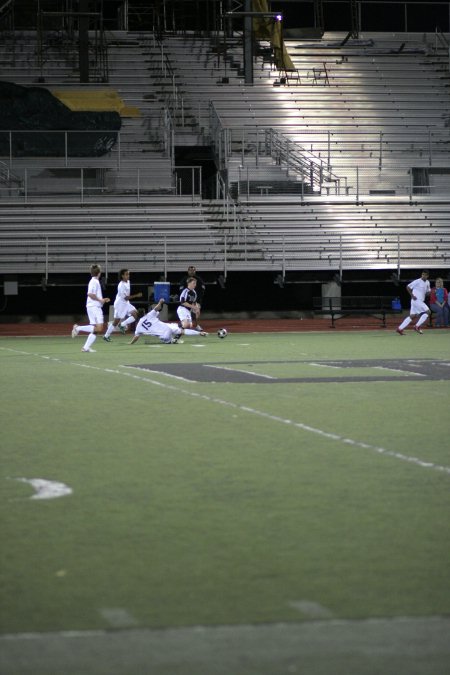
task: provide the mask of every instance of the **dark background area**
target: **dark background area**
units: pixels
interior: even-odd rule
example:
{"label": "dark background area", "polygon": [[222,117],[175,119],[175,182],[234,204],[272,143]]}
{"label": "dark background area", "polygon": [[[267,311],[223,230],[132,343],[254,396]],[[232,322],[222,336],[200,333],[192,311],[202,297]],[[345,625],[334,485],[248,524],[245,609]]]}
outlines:
{"label": "dark background area", "polygon": [[[370,31],[408,31],[413,32],[434,31],[437,26],[444,32],[449,31],[449,4],[444,0],[359,0],[361,11],[361,30]],[[164,11],[166,15],[166,25],[170,29],[173,16],[178,30],[212,30],[218,26],[220,7],[226,8],[226,1],[212,0],[164,0],[134,0],[129,1],[130,30],[152,30],[159,19],[161,25]],[[280,11],[283,15],[283,24],[285,28],[314,27],[314,9],[313,0],[273,0],[270,5],[272,11]],[[351,29],[351,0],[323,0],[324,30],[348,31]],[[119,12],[124,0],[86,0],[90,12],[101,11],[103,15],[105,28],[109,30],[117,29]],[[37,3],[29,0],[15,0],[16,12],[15,29],[36,27]],[[64,0],[39,0],[42,11],[60,11],[65,5]],[[239,20],[235,20],[236,28],[239,28]],[[235,4],[230,3],[231,8],[236,10]]]}
{"label": "dark background area", "polygon": [[[310,312],[313,308],[313,298],[321,295],[321,284],[339,279],[338,271],[306,272],[288,272],[283,280],[281,272],[230,272],[227,276],[223,289],[218,281],[221,272],[203,272],[199,263],[197,272],[206,282],[207,288],[203,304],[204,312],[222,313],[231,316],[237,312],[246,312],[250,318],[257,318],[258,314],[265,311],[276,312],[287,317],[292,312]],[[62,316],[85,317],[86,290],[90,277],[88,270],[85,275],[75,275],[70,279],[50,275],[47,280],[36,277],[19,278],[19,292],[17,296],[0,297],[0,322],[23,316],[31,317],[35,320],[46,321],[48,317]],[[403,307],[409,307],[409,296],[406,290],[406,284],[420,276],[422,269],[402,271],[399,281],[392,270],[344,271],[341,285],[342,296],[382,295],[392,298],[400,297]],[[134,273],[131,268],[132,293],[142,291],[146,300],[149,288],[156,281],[164,281],[162,273]],[[114,300],[118,281],[115,273],[109,275],[103,294]],[[187,271],[182,269],[178,272],[171,272],[167,279],[171,284],[171,295],[178,294],[178,283]],[[438,276],[442,276],[448,288],[448,270],[430,270],[430,282]],[[176,305],[170,310],[174,313]]]}

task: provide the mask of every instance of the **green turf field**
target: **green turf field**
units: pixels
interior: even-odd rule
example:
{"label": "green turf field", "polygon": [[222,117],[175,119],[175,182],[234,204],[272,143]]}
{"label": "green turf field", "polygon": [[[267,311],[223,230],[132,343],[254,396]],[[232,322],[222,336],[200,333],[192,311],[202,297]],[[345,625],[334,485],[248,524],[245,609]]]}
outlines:
{"label": "green turf field", "polygon": [[[414,636],[434,626],[434,637],[450,627],[450,523],[450,332],[429,330],[422,336],[381,331],[262,334],[231,334],[226,338],[185,338],[183,345],[161,345],[150,339],[129,347],[127,337],[119,335],[109,345],[97,339],[95,355],[81,353],[82,338],[7,338],[0,340],[2,394],[1,489],[2,515],[1,591],[2,675],[137,674],[239,675],[297,673],[376,673],[444,675],[450,662],[450,641],[435,646],[431,638],[421,652]],[[235,631],[229,644],[243,644],[245,631],[256,630],[250,657],[220,669],[215,650],[195,657],[178,645],[179,655],[167,664],[163,657],[145,671],[138,668],[139,630],[168,641],[172,628],[182,634],[197,627]],[[344,656],[335,656],[347,639],[339,638],[291,655],[282,661],[262,656],[269,626],[302,631],[319,626],[351,626],[350,635],[382,625],[391,660],[379,664],[376,644],[360,662],[351,638]],[[33,639],[20,640],[23,633],[61,635],[70,630],[93,639],[92,653],[71,647],[39,648]],[[137,643],[105,665],[95,655],[109,630]],[[73,493],[58,498],[37,500],[34,487],[20,478],[54,481],[67,485]],[[414,632],[395,642],[394,624],[410,621]],[[76,656],[84,652],[83,671]],[[57,657],[67,665],[56,670]],[[231,659],[232,648],[223,651]]]}

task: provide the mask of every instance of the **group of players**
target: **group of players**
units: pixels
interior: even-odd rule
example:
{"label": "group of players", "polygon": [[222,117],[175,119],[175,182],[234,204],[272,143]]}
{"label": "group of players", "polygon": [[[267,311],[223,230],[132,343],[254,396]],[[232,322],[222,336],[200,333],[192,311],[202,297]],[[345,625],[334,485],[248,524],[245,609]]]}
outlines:
{"label": "group of players", "polygon": [[[158,318],[165,299],[160,299],[156,305],[139,318],[139,311],[130,303],[133,299],[142,297],[142,293],[131,295],[130,284],[130,271],[124,267],[119,274],[120,279],[114,304],[114,319],[109,324],[102,338],[107,342],[111,342],[111,334],[115,331],[126,332],[128,326],[138,320],[135,332],[130,344],[134,344],[143,335],[157,337],[162,343],[169,344],[177,343],[182,335],[208,336],[208,333],[198,324],[201,308],[200,300],[205,289],[204,282],[198,277],[194,266],[188,266],[188,273],[180,283],[179,305],[177,309],[178,322],[164,322]],[[91,279],[88,286],[86,306],[89,322],[85,325],[74,324],[72,331],[73,338],[82,333],[87,333],[87,340],[81,349],[85,352],[95,352],[92,346],[97,336],[102,333],[104,324],[103,305],[110,302],[109,298],[103,296],[100,280],[102,271],[99,265],[93,264],[90,269]],[[430,315],[430,310],[425,301],[430,292],[429,275],[428,271],[423,271],[420,278],[408,284],[407,289],[411,299],[410,313],[395,330],[401,335],[415,318],[414,330],[419,333],[423,332],[421,327]],[[446,306],[448,295],[446,289],[437,288],[436,292],[443,291],[436,301],[441,306],[431,305],[435,312]],[[199,283],[200,299],[197,293],[197,283]]]}
{"label": "group of players", "polygon": [[[191,336],[208,336],[207,332],[203,330],[198,321],[201,310],[200,299],[203,295],[205,288],[204,282],[196,274],[195,266],[189,266],[187,274],[180,283],[179,305],[177,309],[178,322],[165,322],[159,319],[159,314],[164,304],[164,298],[160,299],[157,304],[146,313],[137,310],[130,300],[142,298],[142,293],[131,294],[129,269],[121,269],[119,275],[120,279],[114,304],[114,318],[108,325],[103,337],[103,341],[111,342],[111,334],[115,331],[126,333],[128,326],[137,321],[135,332],[130,344],[134,344],[143,335],[157,337],[162,343],[169,344],[177,343],[182,335]],[[103,305],[110,302],[110,298],[104,297],[100,280],[102,270],[99,265],[93,264],[90,269],[91,279],[88,285],[86,307],[89,323],[85,325],[74,324],[71,335],[73,339],[81,333],[87,333],[87,338],[82,348],[82,352],[95,352],[92,346],[98,335],[102,334],[104,326]],[[197,294],[197,284],[199,284],[200,298]]]}

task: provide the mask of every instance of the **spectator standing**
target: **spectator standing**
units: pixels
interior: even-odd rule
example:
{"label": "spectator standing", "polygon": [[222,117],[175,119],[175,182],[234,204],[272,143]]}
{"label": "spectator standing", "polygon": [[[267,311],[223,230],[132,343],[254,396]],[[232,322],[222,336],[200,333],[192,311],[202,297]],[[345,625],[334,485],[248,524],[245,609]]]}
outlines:
{"label": "spectator standing", "polygon": [[103,305],[110,302],[110,298],[107,297],[103,298],[102,287],[100,281],[102,270],[99,265],[95,264],[90,266],[91,279],[88,285],[87,293],[86,308],[88,316],[89,324],[80,326],[78,324],[74,324],[71,335],[73,339],[81,332],[89,333],[82,350],[84,352],[96,352],[90,346],[95,342],[97,334],[102,334],[104,322],[103,311]]}
{"label": "spectator standing", "polygon": [[430,310],[436,314],[434,327],[448,327],[449,323],[449,309],[448,300],[449,298],[447,289],[443,286],[443,278],[437,277],[435,281],[435,286],[431,289],[429,303],[430,301]]}
{"label": "spectator standing", "polygon": [[430,310],[425,301],[426,297],[430,294],[430,284],[428,280],[429,274],[427,270],[423,270],[420,278],[418,278],[407,285],[407,290],[411,298],[410,315],[397,327],[396,332],[403,336],[405,328],[415,319],[418,317],[413,329],[419,334],[423,334],[421,327],[430,315]]}

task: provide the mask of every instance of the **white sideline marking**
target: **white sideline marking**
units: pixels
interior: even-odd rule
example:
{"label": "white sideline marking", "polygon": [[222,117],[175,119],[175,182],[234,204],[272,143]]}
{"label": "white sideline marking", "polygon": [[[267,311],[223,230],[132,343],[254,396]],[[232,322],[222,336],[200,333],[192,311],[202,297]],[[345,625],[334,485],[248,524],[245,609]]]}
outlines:
{"label": "white sideline marking", "polygon": [[[179,388],[173,385],[164,383],[121,370],[103,368],[88,364],[66,361],[52,356],[50,360],[66,365],[70,365],[123,376],[153,385],[180,394],[225,406],[251,414],[269,420],[294,427],[320,436],[335,441],[388,456],[403,461],[414,464],[422,468],[430,469],[450,475],[450,467],[424,461],[419,458],[358,441],[316,428],[306,424],[277,416],[269,413],[204,394]],[[40,354],[22,351],[4,347],[0,347],[1,350],[49,359]]]}
{"label": "white sideline marking", "polygon": [[[379,627],[385,627],[388,634],[392,634],[396,627],[418,626],[418,634],[423,636],[424,627],[428,628],[431,635],[436,635],[440,628],[447,633],[448,617],[437,615],[439,616],[413,617],[404,616],[392,617],[383,617],[356,619],[342,619],[338,618],[312,622],[304,621],[300,623],[271,622],[266,624],[241,624],[222,626],[195,625],[186,627],[142,628],[138,631],[148,636],[155,634],[159,637],[164,633],[174,636],[181,633],[186,633],[192,636],[196,634],[210,635],[221,632],[227,635],[247,630],[264,633],[273,630],[276,640],[280,638],[280,629],[308,630],[310,628],[316,632],[318,628],[323,628],[327,633],[324,639],[329,640],[328,631],[333,628],[348,628],[352,633],[359,629],[367,629],[372,633],[373,629]],[[86,630],[66,630],[50,632],[38,632],[8,633],[0,634],[0,642],[39,641],[45,641],[55,638],[63,638],[70,639],[106,636],[115,638],[132,634],[127,630],[113,632],[108,629],[90,629]],[[448,652],[448,639],[445,643]],[[410,639],[407,646],[411,647]],[[229,648],[229,638],[226,646]]]}
{"label": "white sideline marking", "polygon": [[64,483],[36,478],[32,479],[20,478],[16,478],[17,481],[30,484],[34,489],[37,492],[31,496],[30,499],[53,499],[72,494],[73,490]]}
{"label": "white sideline marking", "polygon": [[234,372],[239,372],[250,375],[263,378],[272,379],[276,379],[275,377],[268,375],[264,374],[260,374],[255,372],[243,369],[228,367],[217,365],[204,364],[203,363],[204,367]]}
{"label": "white sideline marking", "polygon": [[[126,368],[131,368],[145,372],[167,376],[167,377],[186,382],[192,382],[187,378],[163,371],[155,370],[144,367],[142,367],[135,365],[137,366],[120,366]],[[107,372],[117,373],[119,371],[109,370],[108,368]],[[142,379],[147,379],[146,377]]]}

